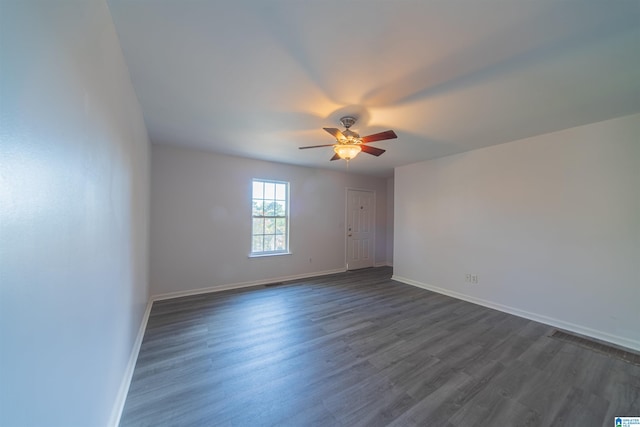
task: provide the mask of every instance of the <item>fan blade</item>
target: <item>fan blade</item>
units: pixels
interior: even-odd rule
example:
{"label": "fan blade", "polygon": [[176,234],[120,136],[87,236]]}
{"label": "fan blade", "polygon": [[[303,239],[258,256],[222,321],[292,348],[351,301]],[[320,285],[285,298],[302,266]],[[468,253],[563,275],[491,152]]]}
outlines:
{"label": "fan blade", "polygon": [[361,145],[361,150],[366,153],[376,156],[379,156],[385,152],[386,150],[370,146],[365,145]]}
{"label": "fan blade", "polygon": [[300,147],[297,148],[301,149],[306,149],[313,148],[326,147],[336,145],[334,144],[326,144],[322,145],[308,146]]}
{"label": "fan blade", "polygon": [[384,140],[393,139],[397,138],[397,136],[393,130],[390,130],[386,131],[362,137],[361,140],[363,143],[367,143],[371,142]]}
{"label": "fan blade", "polygon": [[335,128],[323,128],[324,130],[333,136],[337,139],[345,139],[344,135],[342,133],[339,129]]}
{"label": "fan blade", "polygon": [[335,154],[330,160],[332,161],[337,160],[341,159],[340,158],[338,154]]}

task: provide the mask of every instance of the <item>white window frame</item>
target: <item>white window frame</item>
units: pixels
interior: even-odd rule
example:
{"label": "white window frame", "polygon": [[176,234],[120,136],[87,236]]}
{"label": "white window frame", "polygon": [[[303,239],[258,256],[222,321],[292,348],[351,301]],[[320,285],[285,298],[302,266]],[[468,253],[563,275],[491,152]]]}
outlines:
{"label": "white window frame", "polygon": [[[251,229],[250,252],[249,257],[259,257],[283,255],[291,254],[289,246],[290,228],[290,183],[286,181],[282,181],[267,179],[253,178],[251,188]],[[256,233],[255,227],[256,225],[256,219],[261,219],[266,221],[268,219],[280,220],[284,219],[285,223],[285,237],[284,241],[285,245],[285,249],[263,250],[255,250],[254,241],[257,236],[262,236],[264,246],[265,236],[273,236],[274,241],[278,235],[277,228],[273,233],[266,233],[266,224],[263,226],[262,233]],[[254,201],[261,201],[263,204],[268,201],[277,202],[284,202],[285,215],[264,215],[266,214],[258,215],[254,212]],[[279,199],[275,191],[273,198],[267,198],[263,191],[262,197],[255,198],[254,188],[256,183],[261,183],[264,189],[265,184],[285,185],[285,200]]]}

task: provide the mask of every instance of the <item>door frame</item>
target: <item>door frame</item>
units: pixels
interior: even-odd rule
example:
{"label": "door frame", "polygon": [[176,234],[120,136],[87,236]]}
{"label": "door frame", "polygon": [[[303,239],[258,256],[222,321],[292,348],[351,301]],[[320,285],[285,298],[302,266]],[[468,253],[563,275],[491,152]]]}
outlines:
{"label": "door frame", "polygon": [[373,245],[373,267],[376,267],[376,212],[377,208],[376,191],[368,188],[350,187],[345,187],[345,221],[343,229],[344,229],[344,262],[345,270],[348,270],[348,235],[349,205],[349,191],[357,191],[368,192],[373,195],[372,235]]}

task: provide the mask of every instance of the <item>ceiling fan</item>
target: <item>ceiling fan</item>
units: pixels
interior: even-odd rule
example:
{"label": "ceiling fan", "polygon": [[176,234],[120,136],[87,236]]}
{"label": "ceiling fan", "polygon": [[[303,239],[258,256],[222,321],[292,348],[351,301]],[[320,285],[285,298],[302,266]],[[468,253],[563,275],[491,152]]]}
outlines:
{"label": "ceiling fan", "polygon": [[352,116],[345,116],[340,119],[340,123],[347,129],[343,132],[336,128],[322,128],[337,139],[335,144],[328,144],[311,146],[299,147],[299,149],[304,149],[333,146],[335,154],[330,160],[334,160],[343,159],[348,161],[356,157],[361,151],[376,156],[383,154],[386,150],[366,145],[371,142],[379,141],[397,138],[397,136],[393,130],[389,130],[382,132],[362,137],[357,133],[349,129],[358,120]]}

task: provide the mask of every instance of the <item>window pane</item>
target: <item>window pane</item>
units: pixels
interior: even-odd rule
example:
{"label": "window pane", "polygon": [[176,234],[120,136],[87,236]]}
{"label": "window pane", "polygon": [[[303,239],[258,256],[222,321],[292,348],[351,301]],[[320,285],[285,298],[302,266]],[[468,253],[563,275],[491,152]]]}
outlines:
{"label": "window pane", "polygon": [[264,182],[264,198],[267,199],[271,199],[271,200],[275,199],[275,183]]}
{"label": "window pane", "polygon": [[275,216],[285,216],[286,214],[286,206],[285,202],[281,201],[277,201],[276,203],[275,201]]}
{"label": "window pane", "polygon": [[261,181],[253,181],[253,196],[251,196],[255,199],[260,199],[264,198],[264,193],[263,189],[264,183]]}
{"label": "window pane", "polygon": [[269,235],[265,235],[264,238],[264,244],[263,251],[274,251],[275,249],[275,236]]}
{"label": "window pane", "polygon": [[270,218],[265,218],[265,229],[264,233],[267,234],[275,234],[276,232],[276,219]]}
{"label": "window pane", "polygon": [[255,235],[259,235],[264,234],[264,219],[262,218],[254,218],[253,221],[253,230],[252,234]]}
{"label": "window pane", "polygon": [[252,251],[253,252],[262,252],[263,250],[263,238],[262,234],[257,236],[253,236]]}
{"label": "window pane", "polygon": [[261,216],[264,214],[263,211],[263,206],[264,202],[261,200],[253,200],[253,204],[252,213],[253,216]]}
{"label": "window pane", "polygon": [[279,235],[275,237],[276,246],[276,250],[281,251],[286,250],[286,236]]}
{"label": "window pane", "polygon": [[286,184],[279,184],[281,183],[275,185],[276,193],[275,199],[283,201],[286,200]]}
{"label": "window pane", "polygon": [[285,234],[286,234],[286,219],[284,218],[280,218],[276,219],[276,234],[280,235]]}
{"label": "window pane", "polygon": [[276,212],[276,202],[272,201],[265,201],[264,206],[264,215],[267,216],[275,216]]}

